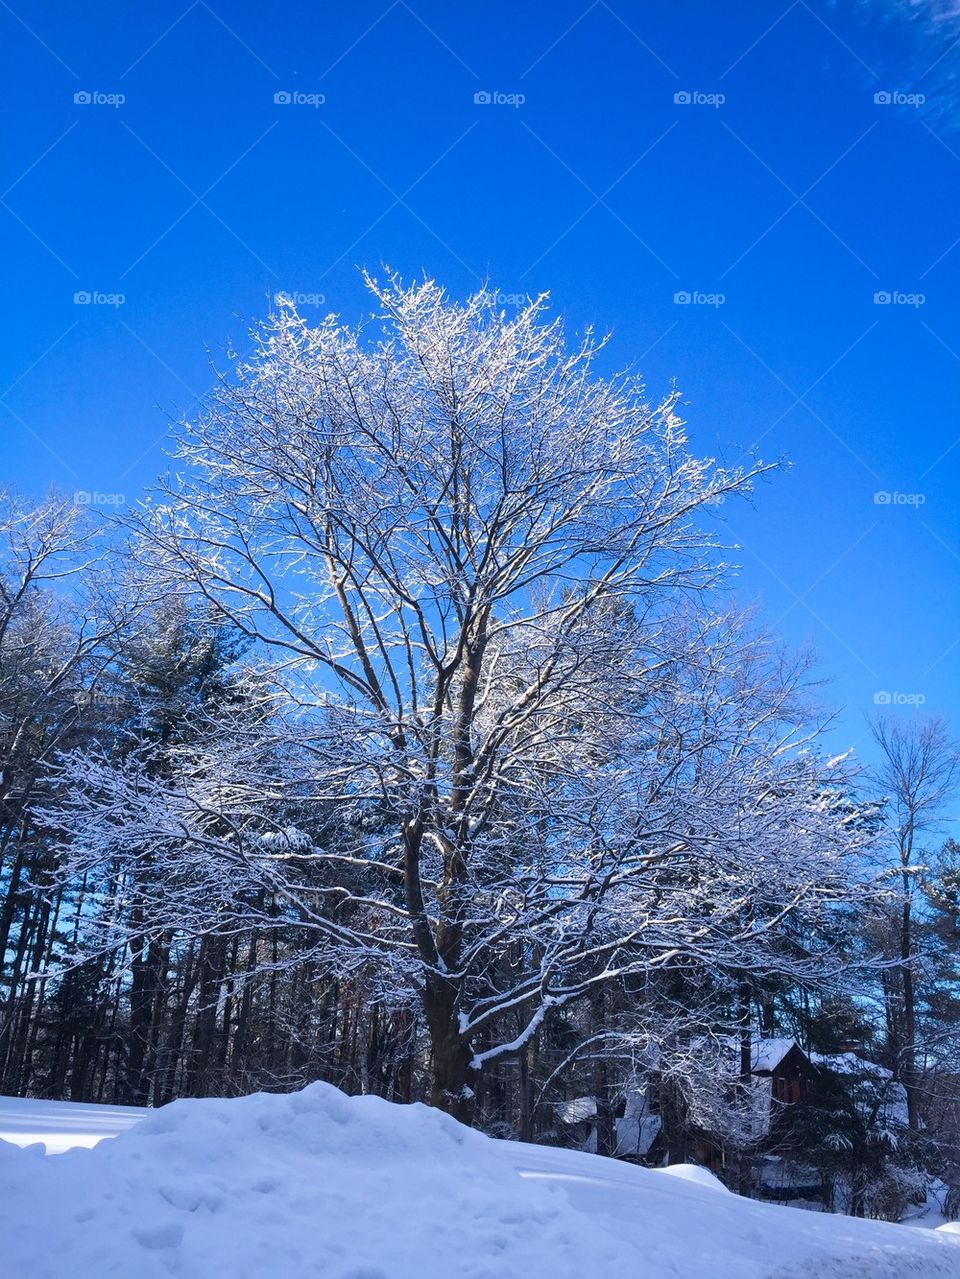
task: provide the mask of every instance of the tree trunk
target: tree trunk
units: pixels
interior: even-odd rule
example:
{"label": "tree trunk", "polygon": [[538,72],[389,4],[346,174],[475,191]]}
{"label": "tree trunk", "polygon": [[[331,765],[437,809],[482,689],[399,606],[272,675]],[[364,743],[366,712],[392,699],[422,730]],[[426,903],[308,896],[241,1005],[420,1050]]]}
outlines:
{"label": "tree trunk", "polygon": [[[606,1156],[614,1156],[616,1149],[615,1129],[608,1062],[602,1040],[594,1066],[594,1090],[596,1101],[596,1154]],[[590,990],[591,1026],[593,1035],[602,1034],[606,1026],[606,983],[597,983]]]}
{"label": "tree trunk", "polygon": [[431,1042],[431,1104],[466,1124],[472,1124],[475,1108],[473,1056],[469,1043],[460,1032],[457,1014],[456,989],[441,977],[430,974],[427,979],[424,995],[425,1009]]}
{"label": "tree trunk", "polygon": [[[740,1029],[740,1072],[739,1087],[745,1112],[749,1110],[752,1091],[752,1027],[751,1021],[752,1003],[752,992],[749,982],[742,982],[738,992]],[[751,1161],[749,1145],[745,1145],[737,1151],[737,1165],[738,1193],[746,1197],[751,1193]],[[750,1139],[745,1135],[744,1142]]]}
{"label": "tree trunk", "polygon": [[909,1129],[917,1132],[920,1127],[916,1054],[916,1008],[913,963],[912,910],[910,875],[904,872],[904,893],[901,920],[901,946],[904,1038],[901,1076],[906,1096]]}
{"label": "tree trunk", "polygon": [[538,1041],[538,1037],[534,1034],[519,1054],[519,1140],[532,1143],[534,1139],[534,1086]]}

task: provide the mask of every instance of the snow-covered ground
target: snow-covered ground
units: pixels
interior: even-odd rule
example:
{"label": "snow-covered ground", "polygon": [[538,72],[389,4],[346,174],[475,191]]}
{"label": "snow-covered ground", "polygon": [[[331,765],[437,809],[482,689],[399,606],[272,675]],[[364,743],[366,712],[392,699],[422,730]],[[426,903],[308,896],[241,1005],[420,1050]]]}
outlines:
{"label": "snow-covered ground", "polygon": [[42,1142],[47,1154],[59,1154],[76,1147],[93,1147],[105,1138],[116,1136],[144,1118],[150,1111],[140,1108],[0,1097],[0,1140],[24,1147]]}
{"label": "snow-covered ground", "polygon": [[[374,1098],[348,1098],[328,1085],[316,1084],[297,1094],[178,1102],[154,1112],[33,1102],[0,1101],[0,1239],[4,1279],[264,1279],[283,1276],[335,1279],[816,1279],[960,1279],[960,1235],[810,1213],[738,1199],[697,1169],[649,1170],[583,1153],[490,1140],[423,1106],[399,1106]],[[39,1138],[60,1155],[48,1159],[30,1140]]]}

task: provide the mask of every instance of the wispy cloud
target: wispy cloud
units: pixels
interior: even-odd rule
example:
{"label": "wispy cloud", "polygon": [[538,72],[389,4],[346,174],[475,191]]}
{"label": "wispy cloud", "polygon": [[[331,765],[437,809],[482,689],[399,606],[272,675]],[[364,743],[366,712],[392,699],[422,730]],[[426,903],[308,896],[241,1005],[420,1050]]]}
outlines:
{"label": "wispy cloud", "polygon": [[898,27],[903,39],[901,72],[914,91],[922,91],[926,98],[927,114],[945,128],[960,128],[960,0],[859,0],[860,14],[869,21],[879,21]]}

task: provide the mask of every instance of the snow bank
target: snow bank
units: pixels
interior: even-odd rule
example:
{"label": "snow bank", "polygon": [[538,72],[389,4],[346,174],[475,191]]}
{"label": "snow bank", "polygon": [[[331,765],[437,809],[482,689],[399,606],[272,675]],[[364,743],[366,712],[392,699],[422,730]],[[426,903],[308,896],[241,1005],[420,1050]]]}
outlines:
{"label": "snow bank", "polygon": [[0,1144],[0,1234],[3,1275],[15,1279],[265,1279],[279,1276],[336,1279],[704,1279],[908,1279],[960,1279],[960,1242],[949,1234],[861,1222],[752,1203],[691,1181],[576,1152],[492,1141],[423,1106],[398,1106],[373,1098],[348,1098],[331,1087],[317,1083],[297,1094],[178,1102],[153,1113],[115,1139],[46,1159],[39,1149]]}

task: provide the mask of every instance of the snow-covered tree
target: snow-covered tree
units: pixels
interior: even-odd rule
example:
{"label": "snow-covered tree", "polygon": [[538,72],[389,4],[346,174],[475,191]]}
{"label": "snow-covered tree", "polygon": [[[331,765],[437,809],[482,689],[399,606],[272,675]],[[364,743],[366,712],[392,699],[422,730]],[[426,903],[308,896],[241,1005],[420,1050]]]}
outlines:
{"label": "snow-covered tree", "polygon": [[910,1125],[915,1131],[920,1127],[922,1058],[919,987],[923,986],[923,962],[918,937],[923,906],[922,883],[928,868],[926,861],[932,850],[926,842],[944,819],[945,807],[960,787],[960,750],[941,719],[935,718],[908,724],[895,720],[879,720],[872,733],[882,755],[875,782],[886,803],[885,849],[889,850],[888,873],[894,888],[878,913],[879,934],[888,959],[900,961],[884,970],[884,990],[888,1048],[892,1066],[905,1087]]}
{"label": "snow-covered tree", "polygon": [[82,506],[55,492],[36,502],[9,491],[0,491],[0,1090],[11,1091],[24,1087],[32,1074],[31,1048],[46,993],[31,973],[45,965],[56,946],[60,898],[51,890],[56,857],[37,814],[37,803],[44,795],[44,775],[58,752],[87,740],[94,724],[113,713],[107,701],[101,700],[100,679],[132,603],[123,591],[114,590],[103,570],[100,534]]}
{"label": "snow-covered tree", "polygon": [[[820,759],[798,712],[796,678],[764,643],[745,638],[743,618],[716,613],[709,594],[722,580],[708,518],[718,499],[745,491],[761,468],[726,470],[690,453],[673,394],[651,406],[634,377],[601,378],[592,337],[571,348],[540,298],[507,317],[486,290],[457,305],[432,283],[407,288],[395,281],[372,287],[380,328],[350,332],[333,317],[311,328],[286,301],[256,336],[256,354],[223,380],[203,414],[180,433],[176,472],[136,522],[140,557],[153,573],[175,581],[270,654],[285,705],[269,779],[264,773],[265,727],[207,736],[202,753],[180,752],[173,788],[140,765],[71,760],[65,828],[86,861],[114,858],[131,836],[169,864],[156,905],[195,928],[231,930],[268,887],[312,947],[345,972],[379,970],[387,988],[414,992],[429,1033],[433,1103],[469,1118],[477,1071],[524,1046],[548,1018],[605,983],[691,960],[721,972],[813,971],[823,959],[782,944],[785,922],[826,910],[849,891],[844,864],[858,844],[841,765]],[[293,799],[301,812],[331,803],[357,838],[322,838],[317,824],[288,822]]]}

